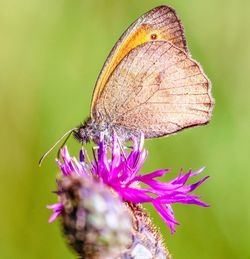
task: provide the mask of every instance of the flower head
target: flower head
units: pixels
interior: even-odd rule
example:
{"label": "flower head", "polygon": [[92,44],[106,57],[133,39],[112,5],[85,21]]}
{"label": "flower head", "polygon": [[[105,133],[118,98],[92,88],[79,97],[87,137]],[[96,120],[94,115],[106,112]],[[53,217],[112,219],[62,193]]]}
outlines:
{"label": "flower head", "polygon": [[[94,153],[94,159],[89,166],[85,161],[85,157],[81,149],[79,162],[76,158],[70,156],[66,146],[61,150],[61,154],[63,162],[56,160],[64,176],[73,175],[79,175],[83,177],[92,177],[96,178],[101,182],[110,187],[118,194],[123,201],[135,204],[152,203],[155,208],[174,234],[175,230],[175,224],[179,223],[174,219],[174,214],[171,205],[174,203],[193,204],[206,207],[208,205],[200,201],[200,196],[189,194],[194,190],[209,177],[206,177],[199,181],[191,185],[187,185],[188,179],[201,173],[204,168],[194,172],[191,170],[184,174],[181,169],[178,176],[169,182],[161,182],[155,179],[161,177],[172,170],[166,169],[159,170],[146,174],[141,174],[141,169],[147,157],[148,153],[143,147],[144,141],[144,137],[142,134],[139,141],[135,138],[133,140],[133,146],[131,152],[126,152],[120,148],[119,141],[114,133],[113,138],[112,145],[109,156],[108,148],[105,144],[103,133],[100,136],[100,142],[98,147],[98,151]],[[55,211],[50,219],[51,223],[60,213],[63,206],[59,203],[48,207]],[[141,183],[147,187],[140,187]]]}

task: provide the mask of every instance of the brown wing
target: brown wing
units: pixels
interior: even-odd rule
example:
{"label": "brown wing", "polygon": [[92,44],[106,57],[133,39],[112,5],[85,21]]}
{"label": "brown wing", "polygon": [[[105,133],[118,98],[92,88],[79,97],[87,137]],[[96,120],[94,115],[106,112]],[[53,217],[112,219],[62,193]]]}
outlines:
{"label": "brown wing", "polygon": [[187,53],[170,43],[165,41],[156,41],[145,43],[132,50],[120,63],[110,77],[96,105],[94,112],[96,118],[105,118],[115,125],[126,128],[132,131],[140,131],[144,132],[146,138],[152,138],[170,134],[188,127],[205,124],[210,120],[213,101],[210,90],[210,83],[198,63],[189,57]]}
{"label": "brown wing", "polygon": [[150,41],[159,40],[165,40],[170,42],[187,52],[186,40],[183,33],[183,29],[180,21],[176,15],[175,10],[170,7],[166,6],[160,6],[151,10],[142,16],[137,20],[128,28],[117,42],[108,57],[98,78],[93,94],[91,108],[91,114],[93,115],[92,111],[98,99],[102,92],[109,77],[116,67],[125,56],[134,48],[142,44]]}

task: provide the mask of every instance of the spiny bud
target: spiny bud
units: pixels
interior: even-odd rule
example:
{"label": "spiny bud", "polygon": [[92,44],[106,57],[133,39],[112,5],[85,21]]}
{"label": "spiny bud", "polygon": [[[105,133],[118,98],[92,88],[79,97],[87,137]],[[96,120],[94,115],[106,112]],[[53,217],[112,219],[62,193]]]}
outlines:
{"label": "spiny bud", "polygon": [[63,177],[60,182],[62,192],[60,195],[61,203],[63,204],[62,219],[63,231],[71,247],[83,258],[116,258],[124,250],[131,245],[132,225],[131,217],[125,205],[121,202],[119,198],[112,193],[108,187],[94,180],[94,178],[86,177],[85,178],[73,175],[71,176]]}

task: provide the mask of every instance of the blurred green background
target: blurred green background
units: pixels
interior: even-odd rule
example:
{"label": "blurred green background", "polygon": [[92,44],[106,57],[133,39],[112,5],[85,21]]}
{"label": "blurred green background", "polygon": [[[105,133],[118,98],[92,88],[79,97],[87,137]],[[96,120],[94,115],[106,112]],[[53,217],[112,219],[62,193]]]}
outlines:
{"label": "blurred green background", "polygon": [[[66,131],[79,123],[88,115],[93,87],[99,72],[110,50],[118,38],[131,22],[150,9],[161,4],[169,4],[175,8],[184,25],[189,48],[193,57],[199,61],[213,84],[213,92],[216,102],[212,120],[208,126],[187,130],[169,138],[147,141],[146,146],[151,154],[144,168],[145,172],[159,168],[174,167],[176,174],[180,167],[197,169],[206,165],[205,175],[211,175],[210,179],[196,191],[212,207],[206,208],[184,205],[174,205],[176,218],[181,224],[174,235],[170,235],[169,229],[165,226],[159,216],[152,212],[156,223],[161,229],[167,246],[175,259],[250,258],[249,202],[250,118],[250,1],[214,0],[165,1],[149,0],[140,1],[122,0],[77,1],[63,0],[0,0],[0,102],[1,124],[0,131],[1,147],[0,156],[1,160],[0,215],[1,228],[0,235],[0,258],[76,258],[66,245],[60,231],[59,221],[52,224],[46,223],[51,213],[44,206],[56,202],[56,196],[50,192],[56,188],[55,179],[58,169],[54,161],[55,150],[39,169],[37,162],[42,153]],[[78,150],[80,145],[71,139],[68,144],[71,150]]]}

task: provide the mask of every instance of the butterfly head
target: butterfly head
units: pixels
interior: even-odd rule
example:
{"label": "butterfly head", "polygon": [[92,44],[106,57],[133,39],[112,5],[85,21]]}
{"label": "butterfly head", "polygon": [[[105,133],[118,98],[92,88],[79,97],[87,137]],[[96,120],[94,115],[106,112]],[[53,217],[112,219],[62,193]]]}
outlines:
{"label": "butterfly head", "polygon": [[88,128],[84,124],[80,126],[73,132],[73,134],[74,138],[80,142],[80,143],[84,144],[89,142],[90,141],[90,137],[88,133]]}
{"label": "butterfly head", "polygon": [[99,134],[100,130],[98,126],[95,121],[91,118],[88,118],[88,119],[74,130],[73,134],[76,140],[83,144],[90,142],[90,140],[94,140],[96,142],[97,139],[99,139]]}

